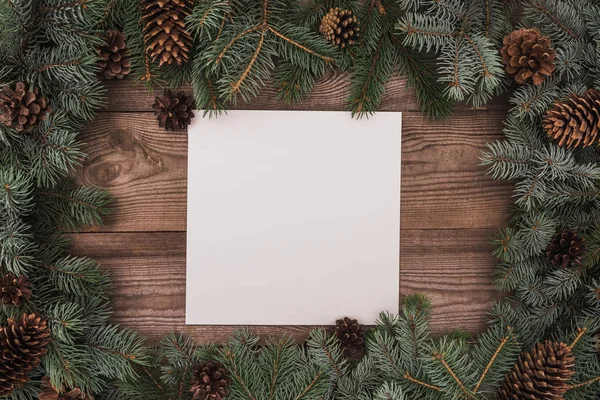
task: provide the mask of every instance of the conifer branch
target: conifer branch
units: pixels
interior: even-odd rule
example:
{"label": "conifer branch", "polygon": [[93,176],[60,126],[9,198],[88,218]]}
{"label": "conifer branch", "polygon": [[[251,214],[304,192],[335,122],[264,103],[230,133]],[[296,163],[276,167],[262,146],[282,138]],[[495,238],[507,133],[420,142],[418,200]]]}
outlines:
{"label": "conifer branch", "polygon": [[356,113],[361,113],[365,111],[364,104],[366,100],[367,94],[369,87],[369,82],[371,82],[375,74],[375,71],[380,58],[380,54],[384,39],[383,35],[379,40],[376,48],[371,60],[369,69],[365,79],[365,83],[360,93],[354,100],[355,105],[354,109]]}
{"label": "conifer branch", "polygon": [[[473,394],[477,393],[481,385],[489,371],[492,366],[496,360],[496,359],[508,341],[511,336],[507,335],[502,338],[495,352],[489,362],[486,366],[475,387],[473,390]],[[510,331],[512,328],[509,327],[508,330]]]}
{"label": "conifer branch", "polygon": [[165,390],[164,388],[155,378],[148,370],[146,366],[142,366],[141,368],[144,373],[149,377],[154,384],[160,391],[164,391]]}
{"label": "conifer branch", "polygon": [[114,355],[118,356],[126,360],[131,361],[136,360],[137,358],[136,354],[123,352],[109,348],[93,344],[88,345],[95,349]]}
{"label": "conifer branch", "polygon": [[328,360],[330,365],[333,369],[336,375],[339,377],[343,376],[342,372],[338,366],[336,361],[329,350],[328,346],[323,342],[318,343],[320,344],[321,349],[326,356]]}
{"label": "conifer branch", "polygon": [[142,77],[140,79],[141,81],[152,82],[153,78],[153,75],[151,71],[151,59],[148,53],[144,52],[143,58],[144,62],[144,73]]}
{"label": "conifer branch", "polygon": [[47,6],[41,7],[40,12],[45,13],[52,11],[56,11],[63,10],[79,6],[81,6],[84,10],[87,9],[87,4],[85,3],[89,0],[75,0],[73,1],[64,3],[60,3],[52,6]]}
{"label": "conifer branch", "polygon": [[485,16],[485,31],[484,36],[488,39],[490,35],[491,17],[491,11],[490,0],[484,0]]}
{"label": "conifer branch", "polygon": [[61,274],[70,276],[83,280],[86,278],[85,274],[78,272],[66,270],[67,269],[57,267],[56,265],[50,265],[42,264],[41,267],[46,269],[50,271],[57,272]]}
{"label": "conifer branch", "polygon": [[179,389],[178,394],[178,398],[181,399],[184,391],[184,385],[186,382],[186,377],[188,373],[188,370],[189,366],[187,365],[185,365],[183,370],[182,372]]}
{"label": "conifer branch", "polygon": [[538,3],[535,7],[535,9],[547,17],[559,28],[564,32],[574,39],[578,39],[579,35],[561,21],[559,17],[551,13],[549,9],[543,6],[542,4]]}
{"label": "conifer branch", "polygon": [[600,376],[598,376],[596,377],[586,381],[571,385],[569,385],[568,389],[570,390],[579,388],[591,385],[597,382],[600,382]]}
{"label": "conifer branch", "polygon": [[473,394],[468,391],[468,390],[444,358],[444,354],[438,353],[437,352],[433,354],[433,358],[439,361],[451,376],[458,385],[463,393],[469,398],[474,398]]}
{"label": "conifer branch", "polygon": [[471,48],[472,47],[476,54],[482,67],[483,71],[482,75],[485,77],[488,77],[492,75],[489,71],[487,64],[483,57],[479,48],[467,34],[460,35],[470,44]]}
{"label": "conifer branch", "polygon": [[227,359],[232,367],[230,371],[236,379],[236,380],[240,385],[244,391],[248,399],[249,400],[258,400],[251,392],[248,384],[242,376],[239,369],[237,365],[237,361],[234,353],[227,349],[224,355]]}
{"label": "conifer branch", "polygon": [[583,336],[587,333],[588,329],[589,328],[585,327],[583,329],[578,327],[577,330],[577,334],[575,338],[569,346],[569,349],[573,349]]}
{"label": "conifer branch", "polygon": [[101,210],[99,206],[88,202],[83,201],[79,199],[59,193],[55,192],[45,191],[41,191],[36,193],[38,195],[48,197],[53,197],[62,199],[85,207],[97,211]]}
{"label": "conifer branch", "polygon": [[273,367],[271,375],[269,394],[269,400],[273,400],[275,395],[276,385],[277,380],[279,371],[279,367],[282,360],[283,354],[283,348],[286,343],[282,341],[277,343],[275,347],[275,351],[276,355],[273,362]]}
{"label": "conifer branch", "polygon": [[252,57],[246,68],[238,80],[232,85],[231,92],[232,94],[239,91],[240,87],[248,76],[262,49],[266,34],[266,31],[262,30],[260,39]]}
{"label": "conifer branch", "polygon": [[72,60],[74,61],[66,61],[58,63],[51,64],[45,65],[38,67],[38,71],[42,72],[50,70],[55,68],[73,66],[80,65],[82,61],[76,60]]}
{"label": "conifer branch", "polygon": [[437,391],[442,391],[442,388],[438,386],[430,384],[427,383],[419,380],[411,376],[409,372],[407,371],[402,375],[404,379],[408,380],[408,381],[427,388]]}
{"label": "conifer branch", "polygon": [[260,26],[254,26],[243,31],[230,40],[219,54],[215,60],[215,64],[219,64],[220,63],[222,59],[232,46],[240,39],[248,34],[256,31],[260,29]]}
{"label": "conifer branch", "polygon": [[319,371],[314,378],[301,393],[296,396],[294,400],[301,400],[306,394],[310,392],[310,391],[316,384],[320,379],[323,372]]}
{"label": "conifer branch", "polygon": [[306,52],[322,59],[326,62],[328,63],[333,61],[333,58],[319,54],[314,51],[287,37],[282,34],[270,26],[268,26],[267,29],[278,37],[295,46]]}

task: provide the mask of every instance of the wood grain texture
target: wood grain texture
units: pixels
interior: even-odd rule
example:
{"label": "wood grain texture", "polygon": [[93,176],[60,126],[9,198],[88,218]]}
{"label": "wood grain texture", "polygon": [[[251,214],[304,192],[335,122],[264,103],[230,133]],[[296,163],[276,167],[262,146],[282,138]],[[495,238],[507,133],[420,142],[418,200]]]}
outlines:
{"label": "wood grain texture", "polygon": [[[430,121],[417,112],[405,112],[403,116],[402,155],[401,229],[496,228],[505,224],[505,212],[510,202],[511,183],[491,180],[485,173],[485,168],[479,165],[479,158],[486,143],[500,139],[504,111],[488,111],[479,113],[461,112],[445,121]],[[186,227],[187,153],[187,133],[166,132],[158,128],[152,113],[102,113],[85,131],[81,139],[87,144],[82,149],[90,155],[79,171],[79,179],[82,183],[107,188],[116,196],[115,213],[107,219],[103,231],[125,232],[138,231],[184,231]]]}
{"label": "wood grain texture", "polygon": [[[258,96],[248,104],[240,100],[229,108],[236,109],[280,109],[303,110],[347,110],[347,100],[350,84],[347,73],[331,72],[316,82],[314,89],[301,104],[287,104],[277,99],[277,89],[267,81],[265,87],[261,89]],[[115,111],[119,112],[130,111],[151,111],[155,96],[163,94],[159,90],[152,92],[145,88],[142,84],[131,79],[126,79],[122,81],[106,81],[110,103],[106,111]],[[380,111],[419,111],[413,88],[408,87],[407,81],[403,76],[396,75],[387,83],[385,94],[380,105]],[[481,109],[492,110],[505,110],[509,107],[504,95],[494,99]],[[469,106],[460,104],[455,107],[459,110],[470,110]],[[183,86],[182,90],[191,93],[192,89],[188,86]]]}
{"label": "wood grain texture", "polygon": [[[83,255],[96,259],[110,274],[114,284],[113,301],[114,314],[112,321],[138,330],[155,342],[163,335],[172,331],[180,331],[190,335],[199,342],[224,341],[237,326],[188,326],[184,325],[185,303],[185,232],[143,232],[139,233],[83,233],[73,235],[73,250],[76,255]],[[426,293],[433,301],[433,310],[431,325],[434,333],[461,328],[475,333],[485,328],[485,315],[498,295],[491,285],[491,272],[495,261],[490,254],[489,240],[494,230],[403,230],[401,238],[401,261],[400,288],[401,296],[417,292]],[[300,340],[305,338],[311,327],[303,326],[258,326],[251,329],[262,335],[275,335],[288,334]],[[205,304],[194,305],[198,307],[218,307],[218,299],[207,299]],[[339,316],[332,316],[332,322]]]}
{"label": "wood grain texture", "polygon": [[[115,287],[113,298],[114,322],[140,330],[155,342],[166,332],[179,331],[189,334],[199,342],[223,342],[236,327],[209,326],[201,327],[185,326],[185,240],[186,218],[187,133],[166,132],[159,128],[150,108],[154,95],[129,80],[107,83],[110,105],[82,133],[83,149],[90,155],[76,175],[80,182],[107,188],[115,195],[114,214],[106,220],[106,226],[73,235],[73,249],[76,254],[95,258],[110,271]],[[506,224],[506,211],[511,202],[512,183],[492,181],[485,173],[485,168],[479,165],[479,158],[486,143],[499,140],[508,103],[505,98],[494,101],[483,110],[476,111],[460,106],[452,117],[444,121],[431,121],[419,113],[413,92],[399,76],[390,80],[381,110],[403,111],[400,296],[423,291],[433,302],[432,327],[437,334],[449,329],[463,329],[475,333],[485,329],[486,313],[499,294],[491,285],[495,261],[491,254],[490,239],[496,230]],[[236,108],[260,109],[344,110],[349,83],[345,74],[329,74],[317,83],[315,90],[302,105],[291,106],[280,103],[273,88],[268,85],[251,105],[237,103]],[[301,341],[311,327],[293,326],[264,326],[252,328],[262,335],[289,334]],[[197,307],[218,307],[218,302],[211,299]]]}

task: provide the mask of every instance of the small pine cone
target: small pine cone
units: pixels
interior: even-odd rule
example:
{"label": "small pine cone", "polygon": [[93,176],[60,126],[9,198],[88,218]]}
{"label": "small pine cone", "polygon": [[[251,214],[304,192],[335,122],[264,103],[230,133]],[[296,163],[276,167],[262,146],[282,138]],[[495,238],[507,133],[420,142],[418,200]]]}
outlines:
{"label": "small pine cone", "polygon": [[98,64],[105,77],[108,79],[121,79],[130,73],[132,63],[129,55],[129,51],[126,46],[124,34],[116,30],[109,30],[105,36],[106,44],[99,48],[98,52],[100,60]]}
{"label": "small pine cone", "polygon": [[191,119],[194,117],[193,108],[193,102],[192,97],[187,95],[182,91],[181,91],[175,95],[172,91],[168,89],[164,91],[164,95],[162,98],[156,97],[152,108],[156,110],[155,113],[159,122],[159,126],[164,128],[167,130],[183,130],[191,123]]}
{"label": "small pine cone", "polygon": [[329,10],[329,11],[323,18],[319,30],[327,40],[333,44],[343,48],[349,45],[355,44],[360,37],[360,25],[356,16],[349,10],[342,10],[336,7]]}
{"label": "small pine cone", "polygon": [[548,77],[552,75],[555,69],[554,61],[556,57],[556,52],[551,46],[550,38],[542,35],[537,29],[529,29],[524,28],[514,31],[504,37],[503,42],[503,46],[500,51],[502,61],[506,68],[507,73],[515,78],[515,82],[522,85],[531,80],[534,85],[539,85]]}
{"label": "small pine cone", "polygon": [[600,93],[593,89],[589,89],[581,96],[573,94],[566,100],[556,102],[553,107],[547,111],[543,122],[544,129],[550,138],[558,142],[558,146],[574,147],[581,146],[585,147],[599,142],[600,124]]}
{"label": "small pine cone", "polygon": [[585,251],[585,244],[582,238],[576,233],[566,229],[557,233],[552,239],[546,250],[547,259],[554,265],[563,268],[567,268],[581,263],[583,255]]}
{"label": "small pine cone", "polygon": [[546,341],[541,343],[537,343],[531,351],[521,353],[518,360],[506,376],[498,392],[498,400],[520,400],[524,399],[541,400],[562,400],[569,386],[568,381],[574,373],[574,358],[569,347],[565,344],[550,341]]}
{"label": "small pine cone", "polygon": [[191,14],[193,0],[141,0],[140,6],[142,13],[141,21],[143,25],[143,33],[147,51],[150,56],[154,60],[159,60],[159,65],[175,63],[179,65],[188,62],[193,40],[186,28],[185,23],[185,18]]}
{"label": "small pine cone", "polygon": [[336,325],[334,329],[334,333],[341,343],[344,353],[347,358],[355,357],[361,354],[364,348],[364,339],[365,333],[361,325],[357,321],[356,319],[351,319],[347,317],[336,321]]}
{"label": "small pine cone", "polygon": [[32,91],[28,91],[26,83],[21,82],[17,82],[14,89],[9,86],[4,86],[0,92],[0,123],[9,127],[13,127],[20,132],[27,132],[34,128],[39,122],[46,119],[46,114],[52,111],[47,99],[39,94],[39,90],[35,87]]}
{"label": "small pine cone", "polygon": [[11,393],[13,390],[22,386],[28,381],[28,374],[40,364],[41,360],[47,352],[48,343],[51,341],[49,328],[46,321],[40,316],[36,314],[24,314],[18,321],[9,317],[7,326],[0,328],[0,397]]}
{"label": "small pine cone", "polygon": [[11,273],[8,273],[0,278],[0,299],[3,305],[19,306],[26,300],[30,299],[32,293],[30,289],[30,285],[27,277],[23,275],[18,277]]}
{"label": "small pine cone", "polygon": [[41,391],[38,395],[38,400],[94,400],[94,396],[85,394],[81,389],[77,388],[61,394],[57,389],[53,387],[51,383],[50,378],[46,376],[42,378]]}
{"label": "small pine cone", "polygon": [[193,399],[202,400],[220,400],[226,397],[229,392],[229,386],[231,382],[223,365],[218,362],[205,362],[194,367],[193,376],[190,390],[193,394]]}

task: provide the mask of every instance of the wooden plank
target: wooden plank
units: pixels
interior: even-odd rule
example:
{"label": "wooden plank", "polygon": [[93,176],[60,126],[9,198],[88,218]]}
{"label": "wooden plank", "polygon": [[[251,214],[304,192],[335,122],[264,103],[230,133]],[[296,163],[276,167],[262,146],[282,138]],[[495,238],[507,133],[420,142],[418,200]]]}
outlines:
{"label": "wooden plank", "polygon": [[433,306],[431,324],[434,334],[456,329],[463,329],[472,333],[480,332],[485,329],[489,311],[494,302],[501,298],[501,293],[497,291],[493,285],[493,276],[497,260],[491,254],[493,248],[491,241],[497,230],[491,229],[427,230],[415,230],[401,231],[400,293],[401,297],[418,292],[425,293],[432,301]]}
{"label": "wooden plank", "polygon": [[[114,286],[112,301],[114,312],[112,321],[127,327],[135,328],[155,342],[163,335],[172,331],[184,332],[200,343],[224,341],[238,326],[188,326],[184,325],[185,301],[185,232],[151,232],[145,233],[82,233],[73,235],[73,250],[76,255],[84,255],[95,259],[110,272]],[[490,253],[489,239],[494,231],[490,230],[403,230],[401,239],[400,296],[418,292],[424,293],[432,298],[433,308],[431,323],[433,333],[439,333],[452,329],[463,329],[475,333],[485,329],[486,314],[498,294],[491,285],[495,261]],[[261,326],[251,328],[261,335],[275,335],[288,334],[301,341],[312,327],[300,326]],[[218,299],[206,299],[206,303],[195,305],[199,307],[218,307]],[[340,316],[332,315],[332,323]]]}
{"label": "wooden plank", "polygon": [[[331,72],[316,82],[314,89],[301,104],[287,104],[277,99],[277,90],[268,81],[257,97],[248,104],[240,100],[230,108],[239,109],[283,109],[306,110],[346,110],[347,99],[350,88],[350,81],[347,73]],[[162,94],[161,90],[149,91],[141,83],[128,78],[121,81],[105,81],[110,102],[106,111],[151,111],[155,96]],[[412,88],[408,87],[407,81],[403,76],[395,75],[386,86],[386,92],[380,106],[380,111],[420,111]],[[495,97],[488,105],[480,109],[504,110],[509,109],[506,96]],[[464,110],[471,109],[468,105],[458,104],[456,110]],[[188,93],[192,93],[191,87],[187,85],[180,88]]]}
{"label": "wooden plank", "polygon": [[[504,113],[499,110],[475,113],[458,113],[446,121],[430,121],[417,112],[405,112],[403,117],[402,180],[402,229],[493,228],[505,225],[505,212],[511,202],[512,183],[498,182],[485,175],[486,169],[479,165],[479,158],[486,143],[500,139]],[[184,231],[186,227],[187,149],[187,133],[166,132],[158,127],[151,113],[114,113],[102,114],[84,130],[81,140],[87,143],[83,149],[90,155],[77,174],[81,183],[107,188],[116,196],[115,213],[106,220],[106,227],[99,230],[117,232],[140,231]]]}

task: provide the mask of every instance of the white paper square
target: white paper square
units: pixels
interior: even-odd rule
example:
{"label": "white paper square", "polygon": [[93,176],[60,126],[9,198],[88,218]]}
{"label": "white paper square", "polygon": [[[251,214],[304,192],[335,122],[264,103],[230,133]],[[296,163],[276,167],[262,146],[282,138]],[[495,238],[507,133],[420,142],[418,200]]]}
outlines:
{"label": "white paper square", "polygon": [[315,325],[330,324],[341,316],[351,316],[365,323],[374,323],[380,311],[399,312],[400,169],[401,139],[401,113],[379,113],[368,119],[355,120],[346,112],[253,111],[237,110],[215,119],[196,118],[189,128],[188,170],[186,324]]}

